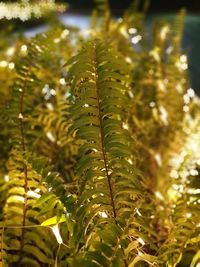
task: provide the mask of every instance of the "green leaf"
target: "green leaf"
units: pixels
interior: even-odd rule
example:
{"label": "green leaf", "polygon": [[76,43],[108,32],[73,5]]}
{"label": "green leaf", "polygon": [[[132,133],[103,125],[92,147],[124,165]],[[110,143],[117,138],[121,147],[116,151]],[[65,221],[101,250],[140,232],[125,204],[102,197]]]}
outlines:
{"label": "green leaf", "polygon": [[60,218],[59,218],[56,216],[53,217],[48,219],[41,223],[41,226],[48,226],[58,224],[66,221],[67,219],[65,214],[62,214]]}
{"label": "green leaf", "polygon": [[200,250],[198,250],[196,254],[194,256],[190,265],[190,267],[195,267],[198,262],[200,262]]}

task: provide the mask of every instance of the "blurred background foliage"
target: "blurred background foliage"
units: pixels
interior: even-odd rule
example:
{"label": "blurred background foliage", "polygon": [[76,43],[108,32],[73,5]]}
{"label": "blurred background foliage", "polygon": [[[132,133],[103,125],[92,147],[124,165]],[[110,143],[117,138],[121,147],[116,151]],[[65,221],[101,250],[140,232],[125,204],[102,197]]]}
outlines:
{"label": "blurred background foliage", "polygon": [[[172,21],[176,13],[182,8],[186,8],[187,14],[185,20],[185,25],[183,38],[182,42],[182,46],[183,50],[187,52],[188,56],[188,62],[190,75],[191,85],[199,95],[200,93],[200,82],[198,78],[200,74],[200,70],[199,66],[200,58],[199,46],[200,38],[199,40],[200,32],[200,2],[197,0],[181,0],[183,1],[176,0],[172,1],[162,0],[164,1],[151,0],[149,4],[148,12],[146,18],[146,26],[151,25],[154,20],[166,19]],[[56,3],[64,4],[68,6],[66,16],[73,16],[71,15],[78,17],[73,21],[76,21],[78,27],[80,23],[79,15],[89,15],[94,7],[95,5],[92,0],[84,0],[68,1],[60,0]],[[45,16],[40,19],[34,20],[29,20],[24,23],[19,20],[15,21],[17,22],[12,21],[10,28],[15,29],[22,31],[43,24],[47,22]],[[110,1],[110,5],[113,15],[120,17],[125,9],[131,4],[131,0],[118,1],[114,0]],[[13,0],[9,0],[0,2],[11,3],[17,2]],[[5,28],[5,24],[1,19],[0,24],[2,28]],[[4,22],[7,24],[9,22]]]}

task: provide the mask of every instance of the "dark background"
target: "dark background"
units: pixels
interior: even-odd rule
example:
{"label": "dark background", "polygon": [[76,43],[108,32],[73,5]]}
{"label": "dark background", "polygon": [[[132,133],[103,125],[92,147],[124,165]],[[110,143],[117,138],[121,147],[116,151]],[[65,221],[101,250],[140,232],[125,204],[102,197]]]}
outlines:
{"label": "dark background", "polygon": [[[188,12],[196,13],[200,13],[200,0],[151,0],[150,3],[149,13],[171,12],[175,12],[181,8],[184,7],[186,8]],[[70,4],[71,10],[81,10],[83,11],[92,9],[94,5],[94,1],[92,0],[69,0],[65,1],[59,1],[62,2],[66,2]],[[113,10],[116,11],[124,9],[128,7],[132,1],[133,0],[110,0],[110,5]]]}

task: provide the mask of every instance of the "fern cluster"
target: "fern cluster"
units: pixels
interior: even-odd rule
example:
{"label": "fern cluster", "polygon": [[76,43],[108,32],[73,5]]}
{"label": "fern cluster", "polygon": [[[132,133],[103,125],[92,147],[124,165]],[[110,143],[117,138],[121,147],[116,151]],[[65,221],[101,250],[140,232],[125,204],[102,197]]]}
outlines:
{"label": "fern cluster", "polygon": [[194,267],[200,265],[200,204],[199,200],[200,140],[199,99],[190,87],[187,69],[187,57],[181,50],[181,43],[185,11],[180,11],[173,22],[159,21],[153,24],[151,38],[147,36],[144,27],[144,17],[149,1],[143,1],[143,6],[136,0],[125,13],[124,17],[117,20],[112,18],[108,0],[98,0],[92,16],[91,27],[82,32],[75,28],[63,26],[55,17],[48,30],[30,39],[24,36],[12,36],[9,31],[0,32],[4,38],[0,45],[0,129],[0,245],[0,266],[5,267],[19,266],[36,267],[58,266],[79,267],[137,267],[142,266]]}

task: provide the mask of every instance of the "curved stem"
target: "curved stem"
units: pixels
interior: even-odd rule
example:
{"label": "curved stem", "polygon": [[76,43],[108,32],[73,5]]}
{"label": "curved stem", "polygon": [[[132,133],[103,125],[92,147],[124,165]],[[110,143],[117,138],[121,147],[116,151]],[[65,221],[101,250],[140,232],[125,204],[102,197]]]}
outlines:
{"label": "curved stem", "polygon": [[[95,66],[94,70],[95,74],[96,90],[97,97],[98,115],[100,126],[100,134],[101,144],[102,156],[103,158],[105,171],[108,183],[108,188],[109,188],[111,204],[113,212],[113,216],[116,224],[117,224],[116,217],[117,219],[117,214],[115,205],[114,200],[113,188],[112,187],[111,178],[109,174],[108,160],[104,144],[105,140],[104,139],[103,120],[103,115],[101,110],[100,93],[99,95],[100,88],[98,79],[97,66],[98,68],[97,57],[96,45],[95,44],[94,55],[94,62]],[[125,267],[128,267],[128,263],[127,263],[126,259],[124,259],[124,263]],[[124,254],[123,248],[122,250],[123,254]]]}
{"label": "curved stem", "polygon": [[94,54],[95,73],[96,87],[97,101],[98,111],[98,115],[100,126],[100,133],[101,145],[102,155],[104,163],[104,166],[108,183],[109,190],[110,194],[111,204],[114,218],[116,222],[116,219],[117,215],[114,200],[113,191],[111,182],[111,178],[109,174],[108,165],[107,161],[108,162],[104,144],[104,140],[103,123],[103,116],[101,110],[100,98],[99,91],[99,86],[97,68],[97,56],[96,47],[95,45]]}
{"label": "curved stem", "polygon": [[[24,173],[24,202],[23,211],[22,226],[22,230],[20,247],[19,252],[20,252],[20,256],[19,261],[21,260],[23,247],[24,247],[24,241],[25,231],[26,221],[27,205],[27,201],[28,183],[28,169],[26,164],[24,163],[23,171]],[[22,89],[20,99],[19,108],[19,112],[20,130],[21,140],[22,152],[24,153],[26,152],[25,139],[24,124],[23,120],[24,104],[24,89]],[[28,74],[27,73],[25,80],[24,88],[25,86],[26,88],[26,82]]]}

